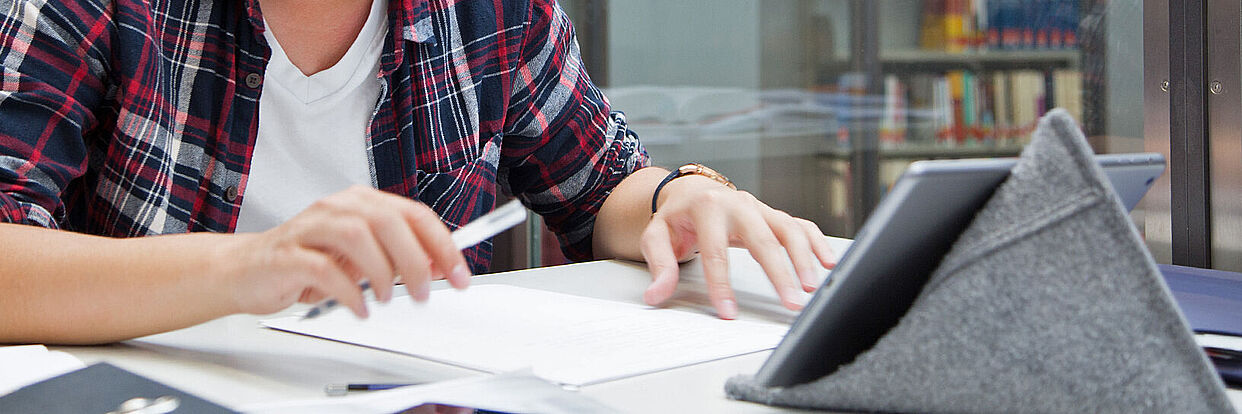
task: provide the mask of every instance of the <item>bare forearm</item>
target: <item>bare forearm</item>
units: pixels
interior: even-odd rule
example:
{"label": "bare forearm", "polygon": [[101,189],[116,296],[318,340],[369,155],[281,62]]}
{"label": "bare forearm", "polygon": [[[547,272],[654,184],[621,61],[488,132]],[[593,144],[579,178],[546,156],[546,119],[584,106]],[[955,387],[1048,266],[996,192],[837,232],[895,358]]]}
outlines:
{"label": "bare forearm", "polygon": [[293,218],[262,233],[234,234],[189,234],[147,237],[119,240],[10,224],[0,225],[0,342],[87,343],[108,342],[181,328],[233,313],[265,314],[280,311],[298,301],[310,302],[332,297],[362,318],[368,315],[360,281],[367,280],[381,301],[391,299],[394,274],[404,275],[406,291],[417,301],[426,301],[432,276],[446,277],[455,288],[467,287],[470,275],[467,264],[438,215],[424,204],[360,185],[318,200]]}
{"label": "bare forearm", "polygon": [[650,208],[651,196],[656,186],[669,171],[656,167],[649,167],[634,172],[619,184],[605,201],[597,217],[593,234],[593,245],[595,259],[615,258],[639,261],[643,259],[640,249],[640,240],[642,232],[650,220]]}
{"label": "bare forearm", "polygon": [[215,249],[228,235],[194,234],[123,239],[112,239],[11,224],[0,224],[0,296],[0,343],[30,342],[49,343],[95,343],[110,342],[185,327],[238,311],[222,278],[221,263],[212,263],[218,255]]}

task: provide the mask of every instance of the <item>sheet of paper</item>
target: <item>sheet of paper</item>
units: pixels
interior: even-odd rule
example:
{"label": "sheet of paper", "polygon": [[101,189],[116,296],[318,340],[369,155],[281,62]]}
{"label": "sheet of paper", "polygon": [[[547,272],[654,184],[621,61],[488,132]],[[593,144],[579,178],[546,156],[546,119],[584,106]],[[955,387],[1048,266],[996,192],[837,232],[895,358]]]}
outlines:
{"label": "sheet of paper", "polygon": [[[321,413],[344,414],[356,414],[404,412],[412,407],[433,404],[463,407],[500,412],[526,412],[556,414],[570,414],[613,413],[617,411],[583,395],[565,389],[533,376],[528,372],[514,372],[495,375],[483,376],[387,390],[353,394],[342,397],[327,397],[305,400],[258,404],[242,407],[240,411],[253,414],[276,414],[287,413],[310,414]],[[432,412],[416,409],[411,412]]]}
{"label": "sheet of paper", "polygon": [[80,360],[67,353],[56,351],[50,351],[43,345],[0,346],[0,396],[6,395],[25,386],[69,372],[84,368],[85,364]]}
{"label": "sheet of paper", "polygon": [[1242,337],[1238,336],[1209,334],[1195,334],[1195,341],[1202,347],[1209,347],[1230,350],[1238,352],[1242,352]]}
{"label": "sheet of paper", "polygon": [[788,328],[780,324],[721,320],[709,315],[616,302],[503,285],[481,285],[464,291],[436,290],[427,304],[417,304],[407,300],[394,300],[388,304],[370,303],[371,317],[361,321],[342,308],[308,321],[295,316],[262,321],[270,328],[398,352],[493,373],[530,368],[536,376],[561,384],[584,385],[775,348]]}

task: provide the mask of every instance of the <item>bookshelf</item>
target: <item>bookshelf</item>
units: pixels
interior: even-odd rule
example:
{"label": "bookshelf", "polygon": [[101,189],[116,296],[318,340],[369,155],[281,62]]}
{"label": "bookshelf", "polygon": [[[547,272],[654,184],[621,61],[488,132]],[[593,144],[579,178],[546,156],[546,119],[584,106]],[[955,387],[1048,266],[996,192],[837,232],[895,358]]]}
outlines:
{"label": "bookshelf", "polygon": [[[978,71],[997,70],[1074,68],[1080,67],[1081,53],[1077,50],[1039,50],[954,52],[914,49],[902,49],[898,50],[880,50],[878,57],[881,69],[886,73],[922,71],[944,71],[958,69],[966,69]],[[831,77],[850,70],[852,62],[848,60],[834,60],[820,68],[821,78]]]}
{"label": "bookshelf", "polygon": [[1040,115],[1053,107],[1065,107],[1079,120],[1085,117],[1083,44],[1076,31],[1085,0],[898,0],[878,1],[857,0],[849,2],[851,11],[848,23],[852,39],[849,52],[826,60],[816,69],[818,82],[836,91],[882,98],[881,108],[874,118],[844,123],[847,143],[820,154],[820,162],[833,181],[846,181],[848,185],[828,184],[827,199],[853,203],[848,210],[832,200],[833,212],[854,211],[843,215],[834,214],[832,220],[852,221],[853,225],[834,230],[844,235],[854,232],[910,162],[927,159],[1009,157],[1019,154]]}
{"label": "bookshelf", "polygon": [[[1008,157],[1017,156],[1023,148],[1021,144],[1002,144],[1004,145],[978,146],[946,147],[931,145],[909,145],[879,150],[880,159],[901,160],[948,159],[998,157]],[[844,148],[834,148],[820,152],[822,156],[832,159],[845,159],[849,157],[851,150]]]}
{"label": "bookshelf", "polygon": [[[1043,74],[1086,68],[1079,48],[1064,39],[1024,44],[988,44],[986,30],[978,30],[979,12],[969,18],[962,7],[1037,5],[1043,7],[1080,0],[832,0],[755,1],[747,0],[624,1],[564,0],[565,7],[574,14],[577,27],[592,76],[606,91],[616,109],[624,111],[660,165],[673,165],[686,159],[709,162],[775,207],[813,220],[831,234],[850,238],[906,164],[923,159],[1017,156],[1024,141],[1022,128],[995,124],[996,115],[982,116],[982,111],[952,111],[953,102],[937,108],[929,102],[937,82],[949,101],[948,73],[963,85],[966,72],[979,84],[975,89],[992,90],[992,73],[1002,73],[1043,90],[1048,83]],[[963,42],[958,46],[924,41],[924,20]],[[1022,120],[1034,121],[1042,111],[1032,96]],[[993,99],[972,100],[978,109]],[[1055,98],[1056,87],[1041,93]],[[603,17],[591,21],[592,11],[602,13]],[[948,10],[957,10],[958,16],[946,18]],[[887,98],[900,95],[899,105]]]}
{"label": "bookshelf", "polygon": [[971,52],[954,52],[927,50],[889,50],[880,52],[880,60],[884,70],[948,70],[955,69],[992,70],[1079,67],[1080,53],[1076,50],[1021,50],[1015,51],[995,50]]}

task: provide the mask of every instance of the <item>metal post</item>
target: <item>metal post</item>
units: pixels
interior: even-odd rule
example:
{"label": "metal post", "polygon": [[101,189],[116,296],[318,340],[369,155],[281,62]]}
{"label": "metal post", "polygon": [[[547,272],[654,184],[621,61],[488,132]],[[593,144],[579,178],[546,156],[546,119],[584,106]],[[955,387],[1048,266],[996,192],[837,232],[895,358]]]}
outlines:
{"label": "metal post", "polygon": [[1206,113],[1208,142],[1204,148],[1209,174],[1206,179],[1209,225],[1208,237],[1211,244],[1207,254],[1212,268],[1242,272],[1242,199],[1233,196],[1242,185],[1242,120],[1238,117],[1242,108],[1242,58],[1239,53],[1242,48],[1242,5],[1239,1],[1209,0],[1205,6],[1212,12],[1206,16],[1206,39],[1207,45],[1205,58],[1206,76]]}
{"label": "metal post", "polygon": [[[854,228],[860,228],[865,220],[879,202],[879,160],[878,125],[868,125],[866,121],[856,117],[854,123],[850,128],[851,147],[850,164],[854,194],[853,205]],[[882,94],[882,70],[879,59],[879,2],[871,0],[852,0],[851,5],[851,14],[853,30],[851,45],[853,60],[851,64],[852,70],[866,75],[866,94],[873,96]],[[852,103],[853,109],[861,109],[865,104],[861,98]]]}
{"label": "metal post", "polygon": [[1170,54],[1170,143],[1171,149],[1170,170],[1172,182],[1171,189],[1172,253],[1174,264],[1206,268],[1211,266],[1210,202],[1209,198],[1210,176],[1208,152],[1207,91],[1208,84],[1206,35],[1207,27],[1207,4],[1199,0],[1169,0]]}

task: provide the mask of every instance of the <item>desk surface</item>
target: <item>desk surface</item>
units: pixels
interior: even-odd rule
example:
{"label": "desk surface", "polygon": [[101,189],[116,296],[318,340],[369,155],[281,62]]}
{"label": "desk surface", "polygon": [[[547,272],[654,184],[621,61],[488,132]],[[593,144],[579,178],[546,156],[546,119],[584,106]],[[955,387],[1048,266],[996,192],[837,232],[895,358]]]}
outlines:
{"label": "desk surface", "polygon": [[[274,316],[234,315],[185,329],[105,346],[53,347],[68,352],[88,363],[106,361],[216,402],[238,408],[253,404],[323,397],[323,385],[330,383],[363,382],[422,382],[474,376],[483,373],[399,354],[261,328],[258,320],[305,311],[308,307],[301,304]],[[728,400],[724,394],[724,381],[735,375],[756,373],[770,352],[762,352],[583,387],[580,392],[624,412],[774,412],[779,410],[761,405]],[[506,284],[642,304],[642,294],[651,278],[642,265],[614,260],[479,276],[473,279],[472,284]],[[732,280],[737,291],[741,318],[791,323],[796,313],[784,309],[756,263],[743,251],[734,249],[730,252]],[[700,312],[712,312],[703,291],[701,271],[693,262],[683,268],[683,286],[671,302],[671,307]],[[1242,390],[1229,390],[1229,396],[1236,407],[1242,407]],[[443,281],[433,284],[433,288],[449,288]]]}

